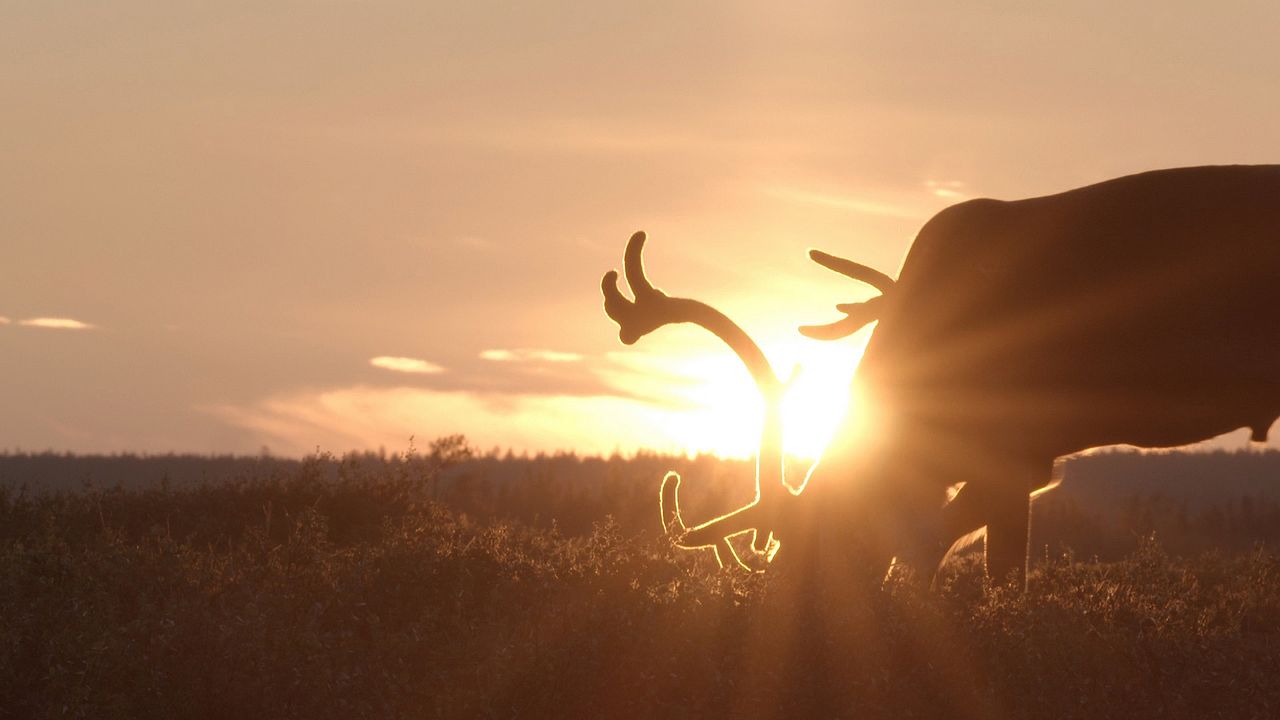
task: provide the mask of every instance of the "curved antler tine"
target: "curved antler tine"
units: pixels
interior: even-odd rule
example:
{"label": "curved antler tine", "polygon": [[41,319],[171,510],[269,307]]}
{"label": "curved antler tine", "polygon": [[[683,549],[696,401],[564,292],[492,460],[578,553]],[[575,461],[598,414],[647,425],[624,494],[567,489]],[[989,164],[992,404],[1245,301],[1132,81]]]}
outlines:
{"label": "curved antler tine", "polygon": [[874,305],[882,296],[876,296],[865,301],[849,303],[839,303],[835,306],[837,310],[846,314],[862,313],[868,305]]}
{"label": "curved antler tine", "polygon": [[760,517],[760,503],[755,502],[685,530],[683,534],[676,538],[676,543],[682,547],[703,547],[717,543],[723,538],[756,528]]}
{"label": "curved antler tine", "polygon": [[678,473],[668,472],[664,478],[660,490],[659,507],[664,531],[674,545],[682,549],[713,548],[718,564],[723,568],[730,559],[744,570],[755,571],[763,569],[758,562],[750,563],[741,558],[728,541],[728,537],[749,530],[756,530],[760,505],[756,502],[691,528],[686,525],[680,512],[678,493],[681,478]]}
{"label": "curved antler tine", "polygon": [[622,294],[617,285],[618,277],[618,273],[615,269],[605,273],[601,282],[601,289],[605,298],[605,306],[607,315],[611,318],[616,320],[615,313],[622,303],[629,303],[631,302]]}
{"label": "curved antler tine", "polygon": [[644,273],[642,254],[646,238],[645,232],[639,230],[631,236],[626,247],[624,257],[624,271],[629,286],[638,299],[643,294],[649,294],[658,292],[648,280]]}
{"label": "curved antler tine", "polygon": [[631,300],[625,297],[618,287],[618,272],[610,271],[602,277],[601,287],[605,300],[604,308],[607,315],[619,325],[619,338],[624,344],[632,345],[641,337],[663,325],[688,320],[687,318],[677,316],[677,308],[663,292],[653,287],[644,274],[642,254],[646,236],[642,231],[633,234],[627,244],[624,259],[624,272],[635,299]]}
{"label": "curved antler tine", "polygon": [[751,528],[756,514],[753,509],[758,508],[758,503],[752,503],[693,527],[688,527],[683,518],[679,504],[679,487],[682,479],[679,474],[673,471],[664,476],[660,489],[659,508],[664,530],[678,546],[690,548],[708,546],[716,543],[721,537],[738,533]]}
{"label": "curved antler tine", "polygon": [[809,254],[811,259],[817,263],[833,271],[851,278],[868,284],[874,287],[883,294],[887,294],[896,283],[888,275],[867,266],[814,249],[810,249]]}
{"label": "curved antler tine", "polygon": [[669,472],[664,476],[660,490],[659,507],[664,532],[669,535],[681,536],[687,531],[687,527],[682,518],[679,507],[678,492],[681,479],[677,472]]}
{"label": "curved antler tine", "polygon": [[620,326],[619,336],[623,343],[629,344],[662,326],[680,323],[693,323],[710,331],[723,341],[737,354],[754,378],[761,392],[767,397],[775,393],[780,383],[760,348],[740,327],[721,312],[704,303],[686,298],[672,298],[653,286],[645,277],[642,256],[646,235],[641,231],[632,235],[627,244],[624,260],[624,273],[635,296],[635,301],[626,299],[618,289],[616,270],[605,274],[601,285],[605,298],[605,312]]}
{"label": "curved antler tine", "polygon": [[844,303],[837,305],[837,309],[846,313],[846,317],[833,323],[821,325],[807,325],[799,327],[799,331],[807,337],[820,340],[835,340],[849,336],[866,325],[878,319],[879,315],[879,307],[882,295],[860,303]]}
{"label": "curved antler tine", "polygon": [[837,340],[850,336],[866,324],[857,321],[853,318],[845,318],[833,323],[818,325],[803,325],[798,328],[801,334],[812,339],[827,341]]}
{"label": "curved antler tine", "polygon": [[601,286],[604,297],[604,308],[606,315],[617,323],[619,327],[619,339],[626,345],[634,344],[646,331],[641,325],[643,312],[634,302],[628,299],[622,294],[617,285],[618,275],[617,271],[609,271],[602,277]]}
{"label": "curved antler tine", "polygon": [[619,327],[619,339],[626,345],[634,344],[645,332],[638,326],[641,320],[642,309],[637,307],[636,303],[626,298],[618,288],[618,272],[611,270],[604,275],[601,282],[601,289],[604,296],[604,308],[606,315],[617,323]]}

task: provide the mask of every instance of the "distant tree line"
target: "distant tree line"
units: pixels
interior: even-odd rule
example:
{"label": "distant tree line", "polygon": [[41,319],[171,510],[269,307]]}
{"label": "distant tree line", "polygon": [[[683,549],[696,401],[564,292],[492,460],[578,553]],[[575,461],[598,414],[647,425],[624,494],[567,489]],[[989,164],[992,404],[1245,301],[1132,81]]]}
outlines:
{"label": "distant tree line", "polygon": [[[581,456],[574,453],[520,454],[496,449],[481,453],[456,434],[399,453],[364,452],[335,456],[324,452],[301,460],[267,456],[131,455],[94,456],[47,453],[0,453],[0,487],[36,494],[112,489],[178,488],[303,476],[354,483],[359,477],[420,477],[424,495],[466,518],[509,520],[570,535],[587,534],[596,523],[609,516],[625,534],[653,534],[660,531],[656,500],[660,478],[673,469],[686,479],[681,491],[687,516],[696,522],[751,500],[755,462],[704,455],[690,457],[643,452],[628,456]],[[1125,555],[1153,534],[1169,552],[1188,554],[1215,549],[1234,553],[1262,545],[1280,548],[1280,451],[1142,453],[1117,449],[1067,459],[1061,469],[1063,484],[1037,500],[1033,508],[1032,555],[1069,550],[1082,557],[1116,558]],[[806,466],[796,460],[793,476],[802,477]]]}

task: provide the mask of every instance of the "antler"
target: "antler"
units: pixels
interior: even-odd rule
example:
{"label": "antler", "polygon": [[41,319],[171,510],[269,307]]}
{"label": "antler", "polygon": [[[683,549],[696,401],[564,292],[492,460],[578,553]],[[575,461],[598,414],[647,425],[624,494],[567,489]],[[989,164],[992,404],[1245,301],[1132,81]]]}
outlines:
{"label": "antler", "polygon": [[727,344],[740,358],[751,374],[761,392],[768,398],[778,394],[782,385],[760,348],[740,327],[721,312],[704,303],[686,298],[672,298],[653,286],[645,276],[642,257],[646,236],[643,231],[634,233],[628,241],[624,258],[626,279],[635,297],[634,301],[627,300],[617,288],[618,273],[611,270],[604,275],[601,286],[605,299],[605,313],[619,325],[619,338],[624,344],[632,345],[641,337],[665,325],[681,323],[693,323],[710,331]]}
{"label": "antler", "polygon": [[882,294],[860,303],[843,303],[836,306],[838,310],[845,313],[845,318],[829,324],[800,326],[799,331],[808,337],[823,340],[834,340],[849,336],[864,326],[878,319],[883,299],[890,294],[897,283],[886,274],[864,265],[814,249],[809,254],[811,259],[821,265],[838,273],[873,286]]}
{"label": "antler", "polygon": [[646,234],[636,231],[626,246],[624,272],[635,299],[630,301],[618,290],[616,270],[606,273],[602,280],[606,314],[618,324],[620,341],[629,345],[650,332],[669,324],[692,323],[710,331],[727,344],[744,363],[765,400],[765,417],[757,463],[755,499],[746,506],[693,527],[687,527],[680,512],[678,496],[680,476],[672,471],[665,476],[660,491],[659,505],[664,529],[678,547],[688,549],[712,547],[718,561],[723,566],[727,552],[743,568],[754,569],[739,557],[727,540],[729,536],[754,530],[753,551],[767,563],[778,549],[778,541],[761,526],[777,515],[776,498],[790,496],[790,490],[784,483],[781,441],[781,397],[785,388],[760,348],[740,327],[721,312],[704,303],[686,298],[673,298],[653,286],[644,274],[642,255]]}

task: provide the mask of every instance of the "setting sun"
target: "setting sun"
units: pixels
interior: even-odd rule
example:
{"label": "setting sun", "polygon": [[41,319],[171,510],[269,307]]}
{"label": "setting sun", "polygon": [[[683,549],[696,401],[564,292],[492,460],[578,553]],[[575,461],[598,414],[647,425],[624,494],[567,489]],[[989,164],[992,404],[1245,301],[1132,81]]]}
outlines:
{"label": "setting sun", "polygon": [[[792,378],[783,402],[784,449],[789,455],[812,460],[822,453],[846,412],[860,417],[865,412],[858,402],[850,406],[852,377],[866,339],[850,340],[843,343],[824,343],[797,337],[794,341],[768,344],[764,347],[784,381]],[[669,411],[687,450],[710,452],[724,456],[746,457],[755,454],[760,437],[764,401],[736,357],[726,351],[702,354],[672,362],[673,370],[689,381],[672,392],[674,396],[690,406],[684,410],[677,408]]]}

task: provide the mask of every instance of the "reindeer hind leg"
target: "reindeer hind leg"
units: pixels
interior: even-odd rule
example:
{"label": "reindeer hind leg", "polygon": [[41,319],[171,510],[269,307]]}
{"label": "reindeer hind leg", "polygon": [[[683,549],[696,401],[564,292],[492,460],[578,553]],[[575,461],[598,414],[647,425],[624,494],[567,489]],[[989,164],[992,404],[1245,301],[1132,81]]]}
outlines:
{"label": "reindeer hind leg", "polygon": [[991,514],[987,525],[986,548],[986,561],[988,574],[995,583],[1006,583],[1012,578],[1019,588],[1024,588],[1026,579],[1029,538],[1030,506],[1030,496],[1024,487],[998,492],[992,499]]}

